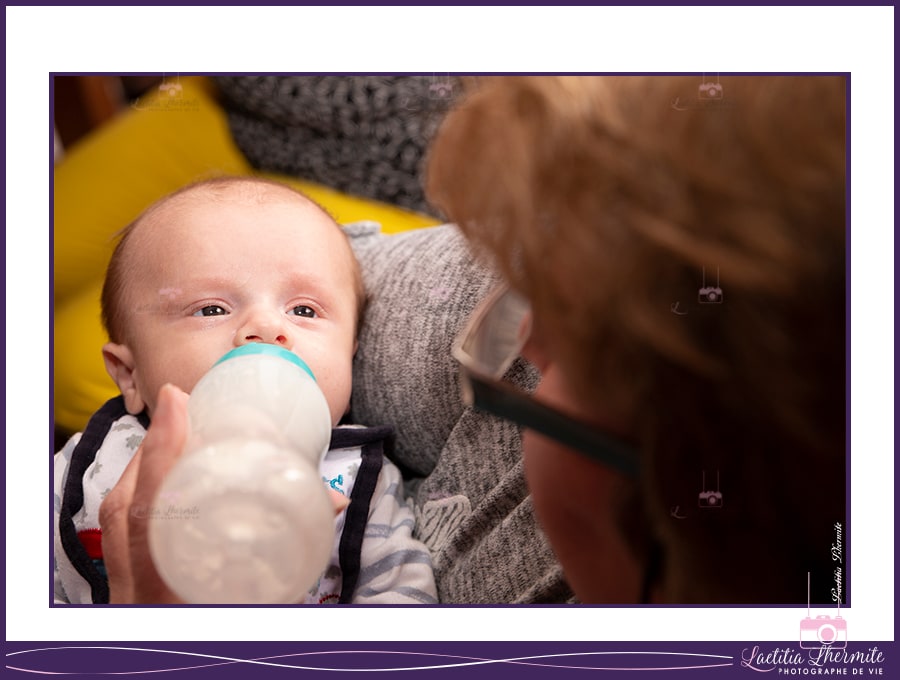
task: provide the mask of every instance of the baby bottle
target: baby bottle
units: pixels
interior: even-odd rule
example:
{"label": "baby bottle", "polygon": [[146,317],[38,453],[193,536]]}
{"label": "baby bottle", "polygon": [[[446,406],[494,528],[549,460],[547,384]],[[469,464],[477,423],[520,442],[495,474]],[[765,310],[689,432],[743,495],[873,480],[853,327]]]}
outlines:
{"label": "baby bottle", "polygon": [[327,566],[334,539],[334,508],[320,476],[319,465],[330,443],[331,417],[327,403],[309,367],[293,353],[273,344],[251,343],[227,352],[195,386],[188,400],[190,431],[185,450],[161,485],[149,516],[149,542],[152,558],[161,577],[180,598],[190,603],[299,603]]}

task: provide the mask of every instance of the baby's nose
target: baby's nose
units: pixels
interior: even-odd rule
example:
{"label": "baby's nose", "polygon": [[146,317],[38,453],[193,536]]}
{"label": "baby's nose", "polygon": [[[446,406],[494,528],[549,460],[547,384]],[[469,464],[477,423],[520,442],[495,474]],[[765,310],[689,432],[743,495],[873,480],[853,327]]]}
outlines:
{"label": "baby's nose", "polygon": [[255,342],[259,342],[278,345],[290,349],[292,344],[292,335],[286,319],[281,315],[266,313],[257,313],[250,316],[247,321],[237,332],[235,339],[238,346]]}

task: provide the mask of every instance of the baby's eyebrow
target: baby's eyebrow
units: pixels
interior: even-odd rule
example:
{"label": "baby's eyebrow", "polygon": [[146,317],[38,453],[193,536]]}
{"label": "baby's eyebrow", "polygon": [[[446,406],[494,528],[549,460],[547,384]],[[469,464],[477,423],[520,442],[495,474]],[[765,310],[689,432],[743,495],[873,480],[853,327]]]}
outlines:
{"label": "baby's eyebrow", "polygon": [[195,291],[201,291],[216,290],[245,285],[245,281],[238,282],[231,278],[212,275],[214,276],[192,277],[184,279],[177,285],[170,286],[158,289],[160,297],[167,297],[171,298],[184,295],[194,294]]}
{"label": "baby's eyebrow", "polygon": [[[159,299],[173,301],[180,298],[218,294],[239,294],[246,288],[253,288],[254,280],[248,275],[235,276],[231,275],[188,275],[184,278],[171,282],[157,291]],[[335,285],[325,274],[310,271],[287,274],[275,284],[285,296],[293,296],[299,294],[307,294],[326,299]]]}
{"label": "baby's eyebrow", "polygon": [[303,272],[292,275],[283,282],[286,288],[293,290],[307,290],[315,293],[326,292],[330,291],[333,287],[333,282],[329,280],[327,276],[316,272]]}

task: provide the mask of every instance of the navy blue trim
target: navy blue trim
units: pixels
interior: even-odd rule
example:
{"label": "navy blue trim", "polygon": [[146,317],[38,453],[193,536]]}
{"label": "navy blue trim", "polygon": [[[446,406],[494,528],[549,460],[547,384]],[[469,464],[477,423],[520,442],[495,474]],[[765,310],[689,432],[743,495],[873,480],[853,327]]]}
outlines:
{"label": "navy blue trim", "polygon": [[60,538],[63,549],[74,568],[90,585],[93,603],[108,604],[109,596],[108,584],[105,573],[98,570],[95,560],[91,559],[78,538],[73,517],[83,506],[84,501],[83,478],[88,467],[92,464],[99,449],[114,423],[128,414],[122,396],[118,396],[106,402],[90,419],[78,443],[73,450],[63,490],[59,521]]}
{"label": "navy blue trim", "polygon": [[393,430],[387,426],[376,428],[359,428],[337,429],[333,431],[332,448],[344,448],[361,445],[357,443],[346,443],[343,433],[353,433],[352,441],[362,441],[362,453],[359,471],[354,484],[346,514],[338,551],[342,577],[342,586],[339,604],[346,604],[350,603],[358,582],[361,568],[361,550],[369,515],[371,503],[383,463],[384,458],[393,444]]}
{"label": "navy blue trim", "polygon": [[393,437],[393,428],[386,426],[378,427],[341,427],[332,429],[331,439],[329,446],[329,450],[360,447],[369,443],[389,439]]}
{"label": "navy blue trim", "polygon": [[[333,428],[329,449],[362,447],[362,458],[346,512],[345,523],[339,546],[339,557],[342,573],[342,589],[339,603],[350,603],[358,581],[361,564],[361,548],[373,495],[383,463],[383,457],[393,446],[393,430],[389,427],[359,428]],[[59,523],[60,539],[65,553],[74,568],[90,584],[93,604],[106,604],[109,600],[108,580],[102,561],[91,559],[78,538],[72,517],[83,507],[84,498],[83,477],[113,425],[128,413],[122,396],[110,400],[92,416],[72,454],[64,486]],[[145,412],[136,417],[145,430],[149,428],[150,422]]]}

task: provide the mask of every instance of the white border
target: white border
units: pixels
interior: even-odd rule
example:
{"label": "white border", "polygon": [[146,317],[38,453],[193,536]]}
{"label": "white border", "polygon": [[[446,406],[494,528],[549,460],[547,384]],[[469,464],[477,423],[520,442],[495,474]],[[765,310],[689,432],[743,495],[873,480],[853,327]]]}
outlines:
{"label": "white border", "polygon": [[49,430],[45,401],[31,398],[33,385],[49,386],[48,267],[48,73],[52,71],[410,71],[839,71],[852,73],[852,396],[853,402],[852,609],[845,611],[852,640],[893,640],[893,186],[893,7],[637,8],[238,8],[6,7],[7,54],[7,283],[7,486],[7,638],[11,640],[642,640],[794,640],[804,611],[760,610],[553,608],[346,609],[264,610],[253,616],[247,610],[48,608],[47,576],[48,526],[46,494],[48,467],[43,433]]}

